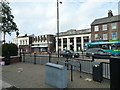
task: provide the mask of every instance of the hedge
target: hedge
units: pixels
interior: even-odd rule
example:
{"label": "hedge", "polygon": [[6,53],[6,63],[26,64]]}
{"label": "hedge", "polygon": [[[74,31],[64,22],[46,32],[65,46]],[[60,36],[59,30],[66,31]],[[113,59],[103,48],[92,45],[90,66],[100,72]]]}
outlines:
{"label": "hedge", "polygon": [[9,43],[6,43],[2,45],[2,54],[3,58],[5,56],[17,56],[18,54],[18,48],[16,44],[11,43],[7,44]]}

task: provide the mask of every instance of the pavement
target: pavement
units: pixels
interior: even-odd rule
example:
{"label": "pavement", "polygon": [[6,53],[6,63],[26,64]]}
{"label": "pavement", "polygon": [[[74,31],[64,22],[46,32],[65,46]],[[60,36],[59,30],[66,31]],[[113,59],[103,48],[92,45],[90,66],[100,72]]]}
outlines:
{"label": "pavement", "polygon": [[[7,86],[11,86],[11,85],[16,87],[19,88],[55,88],[51,86],[45,84],[45,65],[36,64],[30,63],[25,63],[21,62],[19,63],[14,63],[10,65],[4,66],[2,66],[2,80],[4,84],[2,84],[2,87],[5,88]],[[71,74],[69,69],[68,72],[68,79],[67,77],[68,83],[68,88],[110,88],[110,80],[107,80],[105,79],[100,83],[92,80],[92,76],[91,74],[81,73],[82,78],[80,78],[80,72],[76,71],[73,71],[73,81],[71,81]],[[8,84],[5,84],[6,83]]]}

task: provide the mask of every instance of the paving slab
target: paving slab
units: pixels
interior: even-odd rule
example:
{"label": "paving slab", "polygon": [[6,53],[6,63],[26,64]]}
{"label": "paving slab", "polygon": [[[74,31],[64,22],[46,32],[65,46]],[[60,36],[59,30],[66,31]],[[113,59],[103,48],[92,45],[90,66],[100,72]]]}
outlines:
{"label": "paving slab", "polygon": [[[2,66],[2,80],[8,83],[13,86],[17,87],[18,88],[55,88],[45,84],[45,67],[44,65],[29,63],[24,63],[20,62],[22,63],[14,63],[10,65],[4,66]],[[103,82],[99,83],[100,82],[96,82],[92,80],[92,76],[91,74],[81,73],[82,78],[80,78],[80,72],[77,71],[73,71],[73,81],[71,81],[71,73],[69,69],[68,72],[68,88],[110,88],[110,80],[108,80],[104,79]]]}

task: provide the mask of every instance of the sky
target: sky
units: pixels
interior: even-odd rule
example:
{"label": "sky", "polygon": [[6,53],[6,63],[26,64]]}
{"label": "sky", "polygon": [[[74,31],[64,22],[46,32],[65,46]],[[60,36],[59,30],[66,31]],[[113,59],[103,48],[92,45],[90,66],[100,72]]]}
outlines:
{"label": "sky", "polygon": [[[17,25],[20,33],[20,35],[29,34],[39,35],[50,34],[54,34],[54,36],[57,32],[57,0],[9,0],[11,9],[12,9],[12,13],[14,16],[14,21]],[[120,1],[120,0],[99,0],[101,1],[95,0],[58,0],[62,2],[62,4],[59,3],[59,19],[60,27],[59,32],[64,32],[71,29],[76,29],[78,30],[90,28],[90,25],[95,19],[100,18],[107,17],[108,10],[112,10],[113,14],[114,15],[118,15],[118,1]],[[6,38],[7,41],[10,41],[17,36],[13,32],[11,36],[7,35]]]}

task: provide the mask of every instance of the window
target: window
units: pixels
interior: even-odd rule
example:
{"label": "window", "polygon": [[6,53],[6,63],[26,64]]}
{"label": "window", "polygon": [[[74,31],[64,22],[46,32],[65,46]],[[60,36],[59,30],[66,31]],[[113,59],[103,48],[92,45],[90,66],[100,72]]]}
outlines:
{"label": "window", "polygon": [[26,41],[26,46],[27,44],[27,39]]}
{"label": "window", "polygon": [[99,40],[99,35],[97,34],[95,34],[95,40]]}
{"label": "window", "polygon": [[20,39],[20,45],[22,45],[22,41]]}
{"label": "window", "polygon": [[111,45],[107,44],[106,45],[102,45],[101,48],[104,49],[110,49],[109,46]]}
{"label": "window", "polygon": [[107,40],[108,38],[108,34],[103,34],[103,40]]}
{"label": "window", "polygon": [[111,26],[112,29],[117,29],[117,24],[116,23],[112,23]]}
{"label": "window", "polygon": [[94,30],[96,31],[100,31],[99,30],[98,26],[94,26]]}
{"label": "window", "polygon": [[117,38],[117,32],[112,32],[112,40],[116,40]]}
{"label": "window", "polygon": [[106,25],[102,25],[102,30],[107,30],[107,23]]}
{"label": "window", "polygon": [[84,38],[83,36],[84,42],[89,42],[89,38],[90,37],[86,36]]}

